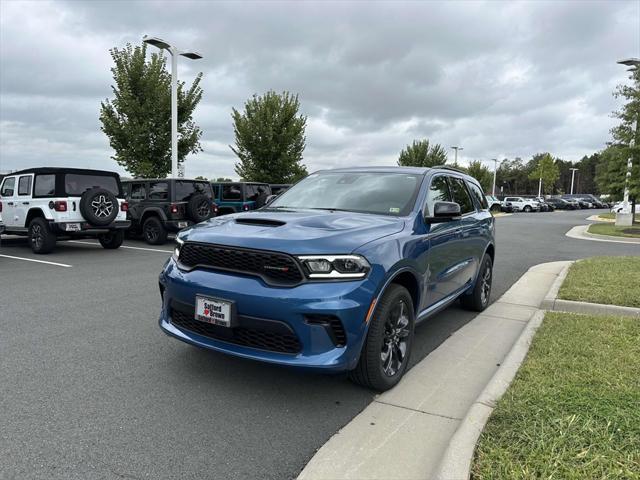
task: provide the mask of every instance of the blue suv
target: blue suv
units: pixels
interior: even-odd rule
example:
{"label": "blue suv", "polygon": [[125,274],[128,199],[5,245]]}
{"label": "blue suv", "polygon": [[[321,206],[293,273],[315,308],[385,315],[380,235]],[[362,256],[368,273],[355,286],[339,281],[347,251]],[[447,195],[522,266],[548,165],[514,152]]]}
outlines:
{"label": "blue suv", "polygon": [[463,306],[480,312],[489,305],[494,255],[494,221],[478,181],[452,168],[371,167],[321,171],[310,175],[260,210],[214,218],[179,232],[173,256],[167,262],[159,278],[162,301],[160,327],[171,336],[194,345],[242,357],[282,365],[302,367],[328,372],[348,371],[355,382],[382,391],[393,387],[407,370],[416,325],[459,298]]}

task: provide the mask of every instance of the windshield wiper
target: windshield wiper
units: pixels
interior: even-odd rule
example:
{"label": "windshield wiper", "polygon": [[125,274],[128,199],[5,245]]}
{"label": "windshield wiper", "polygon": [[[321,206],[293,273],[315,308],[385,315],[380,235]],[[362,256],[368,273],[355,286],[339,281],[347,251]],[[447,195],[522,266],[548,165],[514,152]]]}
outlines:
{"label": "windshield wiper", "polygon": [[334,212],[336,211],[341,212],[354,212],[351,210],[338,208],[326,207],[323,208],[319,207],[311,207],[306,209],[315,210],[324,210]]}

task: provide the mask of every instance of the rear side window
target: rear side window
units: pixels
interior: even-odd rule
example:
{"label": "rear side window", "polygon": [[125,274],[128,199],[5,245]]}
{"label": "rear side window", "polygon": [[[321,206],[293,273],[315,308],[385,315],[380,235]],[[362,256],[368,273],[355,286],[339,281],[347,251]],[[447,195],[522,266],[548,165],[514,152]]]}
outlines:
{"label": "rear side window", "polygon": [[7,197],[11,197],[14,195],[15,183],[15,177],[8,177],[10,178],[6,178],[3,184],[2,189],[0,193],[3,196]]}
{"label": "rear side window", "polygon": [[433,215],[434,209],[435,202],[451,202],[451,196],[445,175],[444,176],[438,176],[433,179],[427,194],[427,210],[429,215]]}
{"label": "rear side window", "polygon": [[149,199],[158,200],[168,200],[168,186],[167,182],[153,182],[155,183],[150,183],[149,188]]}
{"label": "rear side window", "polygon": [[462,215],[476,211],[474,205],[463,180],[455,177],[450,177],[449,180],[450,182],[453,201],[460,205],[461,213]]}
{"label": "rear side window", "polygon": [[479,186],[472,182],[466,182],[472,195],[475,199],[478,206],[482,209],[488,209],[488,204],[487,199],[483,193]]}
{"label": "rear side window", "polygon": [[246,190],[246,201],[256,201],[256,200],[258,196],[258,189],[257,185],[247,185],[245,186]]}
{"label": "rear side window", "polygon": [[83,194],[84,192],[93,188],[102,188],[107,190],[117,196],[120,196],[119,185],[116,177],[109,175],[76,174],[75,174],[65,174],[65,191],[67,195],[79,196]]}
{"label": "rear side window", "polygon": [[241,186],[236,184],[231,184],[227,185],[222,185],[222,199],[232,201],[241,201],[242,197]]}
{"label": "rear side window", "polygon": [[212,187],[215,199],[220,197],[220,186],[218,185],[212,185]]}
{"label": "rear side window", "polygon": [[197,193],[206,195],[207,197],[211,197],[211,191],[208,183],[204,182],[176,181],[175,184],[175,201],[188,201],[193,195]]}
{"label": "rear side window", "polygon": [[31,193],[31,187],[32,177],[33,176],[30,175],[26,176],[22,176],[19,178],[18,187],[18,195],[30,195]]}
{"label": "rear side window", "polygon": [[146,189],[144,184],[140,183],[136,184],[132,184],[130,185],[131,189],[130,198],[133,199],[137,200],[141,200],[146,198]]}
{"label": "rear side window", "polygon": [[44,174],[42,175],[35,175],[34,190],[33,196],[40,197],[55,196],[55,174]]}

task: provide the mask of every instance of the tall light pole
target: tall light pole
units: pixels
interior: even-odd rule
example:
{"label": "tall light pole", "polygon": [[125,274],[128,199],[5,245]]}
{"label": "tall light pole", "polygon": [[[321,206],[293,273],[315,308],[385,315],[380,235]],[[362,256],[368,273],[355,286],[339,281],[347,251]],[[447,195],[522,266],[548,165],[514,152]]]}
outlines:
{"label": "tall light pole", "polygon": [[[496,181],[498,164],[498,160],[499,159],[496,158],[492,159],[494,162],[494,171],[493,182],[492,195],[495,196],[496,194]],[[502,163],[501,161],[500,164]]]}
{"label": "tall light pole", "polygon": [[[623,215],[617,214],[616,217],[616,225],[629,226],[633,224],[633,216],[629,206],[629,183],[632,172],[632,155],[631,153],[635,144],[635,140],[638,130],[638,118],[636,118],[632,128],[631,138],[629,142],[629,148],[630,152],[627,164],[627,170],[625,180],[625,184],[623,200]],[[617,63],[630,67],[628,71],[635,71],[640,69],[640,59],[636,58],[631,58],[618,61]]]}
{"label": "tall light pole", "polygon": [[458,151],[461,150],[463,150],[463,147],[457,146],[452,146],[451,149],[453,149],[455,151],[455,155],[454,164],[457,166]]}
{"label": "tall light pole", "polygon": [[570,168],[570,169],[572,172],[571,183],[570,194],[573,194],[574,184],[575,172],[579,170],[578,168]]}
{"label": "tall light pole", "polygon": [[178,117],[177,98],[177,59],[178,55],[194,60],[204,58],[199,53],[193,52],[187,52],[179,51],[176,47],[161,39],[156,37],[150,37],[146,35],[143,38],[143,42],[147,44],[152,45],[162,50],[167,50],[171,55],[171,161],[172,163],[171,174],[173,178],[179,177],[178,164],[178,136],[177,121]]}

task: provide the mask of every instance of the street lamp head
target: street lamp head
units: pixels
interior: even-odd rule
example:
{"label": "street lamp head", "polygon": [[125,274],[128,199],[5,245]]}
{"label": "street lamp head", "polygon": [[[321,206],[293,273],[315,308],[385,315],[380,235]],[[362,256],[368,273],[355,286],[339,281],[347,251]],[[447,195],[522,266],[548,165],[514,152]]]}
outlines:
{"label": "street lamp head", "polygon": [[170,44],[169,44],[165,41],[159,38],[155,37],[150,37],[146,35],[143,38],[143,42],[154,46],[160,49],[168,49],[170,48]]}
{"label": "street lamp head", "polygon": [[202,55],[196,52],[181,52],[180,55],[193,60],[201,59],[203,58]]}
{"label": "street lamp head", "polygon": [[627,58],[629,59],[624,59],[617,62],[618,64],[625,65],[625,66],[639,68],[640,66],[640,59],[638,58]]}

